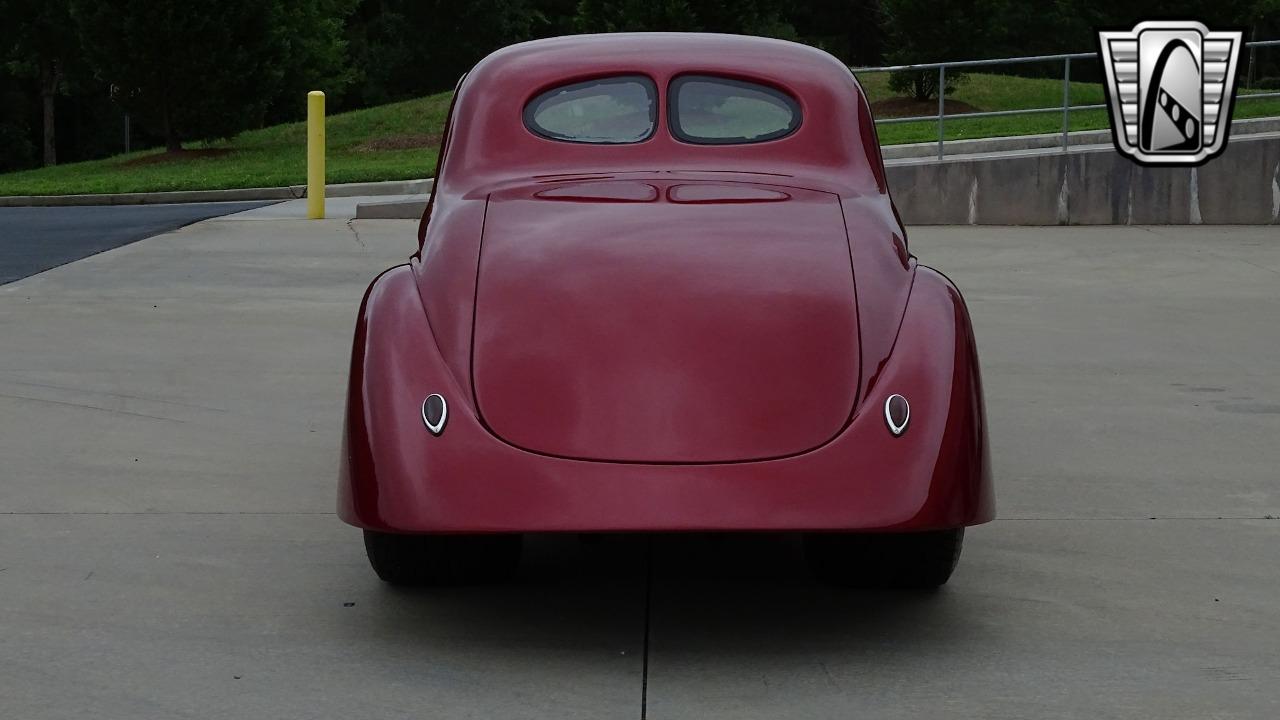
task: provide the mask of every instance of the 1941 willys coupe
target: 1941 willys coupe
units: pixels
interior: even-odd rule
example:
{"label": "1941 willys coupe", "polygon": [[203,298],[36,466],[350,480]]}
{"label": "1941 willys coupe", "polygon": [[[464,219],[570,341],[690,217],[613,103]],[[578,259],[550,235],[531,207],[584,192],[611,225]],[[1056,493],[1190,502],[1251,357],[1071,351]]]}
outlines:
{"label": "1941 willys coupe", "polygon": [[556,38],[515,45],[489,55],[460,81],[446,127],[434,191],[419,226],[420,252],[374,279],[361,305],[356,326],[341,460],[339,514],[364,531],[369,560],[380,578],[393,583],[451,582],[515,563],[522,533],[781,531],[804,533],[809,558],[820,575],[844,583],[926,587],[945,583],[957,562],[964,528],[994,516],[981,380],[968,312],[958,290],[940,273],[916,263],[891,199],[868,102],[849,69],[821,50],[778,40],[709,34],[618,34]]}

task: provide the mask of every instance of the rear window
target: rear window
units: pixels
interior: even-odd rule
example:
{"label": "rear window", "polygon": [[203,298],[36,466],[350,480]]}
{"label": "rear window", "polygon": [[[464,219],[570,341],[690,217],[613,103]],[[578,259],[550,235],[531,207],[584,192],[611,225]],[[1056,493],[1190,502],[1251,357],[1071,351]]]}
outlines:
{"label": "rear window", "polygon": [[656,123],[656,86],[646,76],[615,76],[560,86],[540,94],[527,104],[524,111],[524,122],[532,132],[550,139],[569,142],[608,144],[636,143],[647,139],[653,134]]}
{"label": "rear window", "polygon": [[799,104],[789,95],[777,89],[761,84],[720,77],[688,75],[673,80],[669,92],[669,123],[672,133],[682,141],[700,144],[737,144],[759,142],[780,138],[793,133],[802,121]]}

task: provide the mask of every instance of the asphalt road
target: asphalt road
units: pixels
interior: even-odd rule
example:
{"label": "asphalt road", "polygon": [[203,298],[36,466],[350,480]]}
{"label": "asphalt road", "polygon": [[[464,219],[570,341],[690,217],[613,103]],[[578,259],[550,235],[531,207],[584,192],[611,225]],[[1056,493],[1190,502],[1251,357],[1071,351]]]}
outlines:
{"label": "asphalt road", "polygon": [[84,717],[175,718],[459,717],[502,718],[1269,718],[1280,716],[1280,519],[1280,290],[1280,246],[1273,228],[920,228],[910,233],[913,251],[948,273],[967,294],[983,359],[1000,520],[970,531],[957,575],[937,594],[860,593],[826,589],[808,580],[789,537],[622,539],[584,546],[571,537],[535,541],[514,584],[427,592],[399,592],[380,585],[366,565],[358,533],[334,518],[334,471],[352,324],[361,293],[373,274],[412,252],[413,222],[244,220],[263,211],[186,227],[0,287],[0,716],[29,719]]}
{"label": "asphalt road", "polygon": [[151,236],[176,229],[196,221],[265,206],[268,202],[230,202],[220,203],[71,207],[32,207],[0,208],[0,285]]}

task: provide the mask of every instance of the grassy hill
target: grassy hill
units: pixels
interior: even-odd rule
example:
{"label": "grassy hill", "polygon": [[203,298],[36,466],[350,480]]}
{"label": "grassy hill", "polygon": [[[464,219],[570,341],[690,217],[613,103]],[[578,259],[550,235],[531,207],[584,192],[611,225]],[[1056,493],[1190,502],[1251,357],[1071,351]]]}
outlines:
{"label": "grassy hill", "polygon": [[[263,187],[303,184],[305,180],[305,123],[298,122],[245,132],[225,142],[189,145],[176,157],[154,149],[98,160],[0,175],[0,195],[100,193]],[[423,98],[330,116],[327,127],[327,174],[329,183],[426,178],[434,171],[439,141],[451,94],[443,93]],[[965,119],[961,111],[1050,107],[1061,103],[1062,81],[972,73],[948,100],[948,116],[944,126],[948,139],[972,138],[1057,132],[1062,128],[1060,113],[1005,117]],[[919,104],[892,96],[884,72],[859,76],[878,117],[922,115],[936,113],[936,101]],[[881,144],[925,142],[938,138],[935,121],[879,125]],[[1236,102],[1236,118],[1280,115],[1280,99]],[[1071,98],[1074,105],[1101,104],[1105,99],[1099,83],[1072,83]],[[1072,130],[1108,128],[1106,110],[1072,112]]]}
{"label": "grassy hill", "polygon": [[[286,186],[306,183],[306,122],[295,122],[241,133],[230,140],[206,144],[187,144],[182,155],[171,157],[158,148],[98,160],[4,174],[0,174],[0,195],[132,192]],[[443,93],[423,98],[329,116],[327,123],[327,178],[330,183],[426,178],[433,172],[441,133],[452,93]]]}

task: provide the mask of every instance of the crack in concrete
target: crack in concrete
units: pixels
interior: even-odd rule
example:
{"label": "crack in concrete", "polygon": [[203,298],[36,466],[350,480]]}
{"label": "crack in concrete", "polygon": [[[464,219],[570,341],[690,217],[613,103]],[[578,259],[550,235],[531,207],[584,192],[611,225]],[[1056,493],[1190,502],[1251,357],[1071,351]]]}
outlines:
{"label": "crack in concrete", "polygon": [[346,225],[353,235],[357,243],[363,248],[367,249],[366,243],[364,242],[354,224],[355,219],[351,218],[346,221]]}
{"label": "crack in concrete", "polygon": [[96,410],[116,414],[184,424],[184,420],[163,416],[140,413],[97,406],[81,403],[54,400],[7,393],[0,393],[0,398],[8,398],[85,409]]}
{"label": "crack in concrete", "polygon": [[226,408],[219,408],[211,406],[156,398],[67,386],[26,381],[6,381],[14,384],[29,387],[34,387],[105,396],[161,404],[218,412],[227,412]]}

